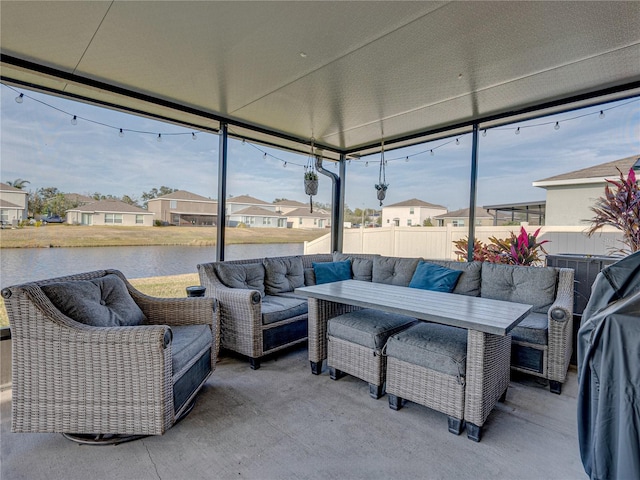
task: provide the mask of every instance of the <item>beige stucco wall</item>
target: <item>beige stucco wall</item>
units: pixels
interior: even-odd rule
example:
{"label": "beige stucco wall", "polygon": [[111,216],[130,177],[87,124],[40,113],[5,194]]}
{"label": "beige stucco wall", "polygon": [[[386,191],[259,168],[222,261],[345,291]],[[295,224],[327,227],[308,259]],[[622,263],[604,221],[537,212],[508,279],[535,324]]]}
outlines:
{"label": "beige stucco wall", "polygon": [[591,223],[590,220],[594,215],[590,209],[595,203],[596,199],[604,194],[604,184],[594,184],[590,185],[577,185],[554,187],[548,187],[546,197],[546,219],[545,224],[548,226],[559,226],[563,225],[572,226],[587,226]]}
{"label": "beige stucco wall", "polygon": [[10,207],[2,208],[2,211],[7,213],[7,222],[12,222],[15,220],[19,221],[27,218],[27,203],[28,193],[24,192],[2,191],[0,194],[0,198],[18,206],[18,208]]}
{"label": "beige stucco wall", "polygon": [[307,229],[320,228],[324,228],[330,225],[329,219],[325,218],[316,218],[314,223],[314,218],[310,217],[288,217],[288,222],[292,223],[292,228],[303,228]]}
{"label": "beige stucco wall", "polygon": [[[92,217],[91,220],[91,225],[100,226],[106,225],[107,226],[128,226],[149,227],[153,226],[155,216],[147,213],[143,214],[142,213],[143,223],[136,223],[136,214],[130,213],[122,213],[122,223],[105,223],[105,213],[101,212],[96,213],[91,213]],[[82,224],[82,216],[83,212],[77,211],[67,211],[66,222],[69,224]]]}

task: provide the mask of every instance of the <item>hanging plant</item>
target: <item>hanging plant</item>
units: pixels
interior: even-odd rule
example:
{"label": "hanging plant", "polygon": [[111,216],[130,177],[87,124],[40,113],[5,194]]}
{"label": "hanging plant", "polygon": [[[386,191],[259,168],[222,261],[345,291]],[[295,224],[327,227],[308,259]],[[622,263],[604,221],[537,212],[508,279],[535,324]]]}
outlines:
{"label": "hanging plant", "polygon": [[314,150],[313,139],[311,142],[311,149],[309,157],[307,163],[305,167],[304,180],[305,194],[310,196],[310,213],[313,213],[313,202],[312,197],[317,195],[318,189],[318,176],[315,167]]}
{"label": "hanging plant", "polygon": [[380,202],[380,206],[383,206],[383,201],[386,196],[386,192],[389,185],[386,182],[386,162],[384,158],[384,141],[382,141],[381,146],[381,154],[379,172],[379,178],[378,182],[375,186],[377,193],[377,197]]}

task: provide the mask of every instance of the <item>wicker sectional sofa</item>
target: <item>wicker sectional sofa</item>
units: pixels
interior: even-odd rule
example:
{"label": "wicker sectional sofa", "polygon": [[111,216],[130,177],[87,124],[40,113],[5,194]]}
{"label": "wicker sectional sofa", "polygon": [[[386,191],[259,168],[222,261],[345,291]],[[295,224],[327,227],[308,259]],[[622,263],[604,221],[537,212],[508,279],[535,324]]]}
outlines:
{"label": "wicker sectional sofa", "polygon": [[[359,308],[346,305],[334,305],[330,311],[320,312],[318,324],[308,325],[307,300],[292,293],[295,288],[316,283],[313,264],[351,260],[352,279],[408,286],[422,258],[404,258],[357,254],[349,255],[335,253],[207,263],[198,265],[201,284],[207,288],[207,295],[218,299],[221,318],[221,346],[249,357],[253,369],[259,368],[261,359],[269,354],[309,339],[309,357],[314,373],[320,373],[323,361],[327,358],[327,323],[329,319]],[[572,349],[573,270],[550,267],[537,268],[474,262],[468,263],[443,260],[424,260],[430,263],[462,272],[453,290],[455,294],[469,295],[530,304],[534,305],[533,312],[512,331],[512,369],[549,379],[551,392],[559,393],[565,380]]]}

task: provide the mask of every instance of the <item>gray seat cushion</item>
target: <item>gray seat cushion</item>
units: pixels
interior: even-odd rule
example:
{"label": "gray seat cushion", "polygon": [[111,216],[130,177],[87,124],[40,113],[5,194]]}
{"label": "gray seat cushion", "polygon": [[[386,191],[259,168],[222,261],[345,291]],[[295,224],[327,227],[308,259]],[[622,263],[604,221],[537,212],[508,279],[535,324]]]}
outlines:
{"label": "gray seat cushion", "polygon": [[405,315],[395,314],[373,309],[363,309],[335,317],[329,320],[327,330],[329,336],[338,338],[369,348],[376,350],[380,350],[386,342],[389,336],[416,323],[416,319]]}
{"label": "gray seat cushion", "polygon": [[378,257],[373,259],[372,281],[376,283],[391,284],[393,285],[408,286],[412,278],[420,259],[418,258],[382,257]]}
{"label": "gray seat cushion", "polygon": [[50,283],[41,287],[42,291],[61,312],[76,321],[83,324],[100,327],[131,326],[140,325],[146,321],[145,315],[130,295],[124,282],[121,278],[113,274],[109,274],[102,277],[89,280]]}
{"label": "gray seat cushion", "polygon": [[425,261],[451,269],[458,270],[463,272],[458,280],[452,293],[473,296],[480,296],[481,288],[481,276],[482,262],[475,261],[473,262],[464,262],[441,260],[425,260]]}
{"label": "gray seat cushion", "polygon": [[461,328],[425,322],[421,322],[409,328],[390,337],[387,344],[386,353],[388,357],[393,357],[406,362],[450,375],[462,377],[466,374],[467,330]]}
{"label": "gray seat cushion", "polygon": [[300,298],[278,295],[279,296],[270,295],[266,295],[262,300],[261,312],[263,325],[267,325],[301,315],[308,313],[308,302],[306,298],[302,299]]}
{"label": "gray seat cushion", "polygon": [[206,348],[211,346],[212,338],[211,328],[207,325],[183,325],[179,326],[172,326],[171,328],[173,335],[172,346],[172,366],[174,375],[182,371],[188,363],[193,360],[196,354]]}
{"label": "gray seat cushion", "polygon": [[226,263],[221,262],[215,264],[216,273],[223,284],[230,288],[236,288],[256,290],[264,297],[265,293],[265,288],[264,284],[265,278],[265,268],[263,264],[257,263],[240,264]]}
{"label": "gray seat cushion", "polygon": [[263,264],[265,268],[265,292],[268,296],[286,292],[291,292],[296,288],[304,286],[304,268],[302,258],[298,256],[293,257],[286,257],[272,258],[268,257],[263,260]]}
{"label": "gray seat cushion", "polygon": [[525,342],[542,345],[548,345],[548,315],[546,314],[532,312],[515,327],[511,331],[513,340]]}
{"label": "gray seat cushion", "polygon": [[534,305],[532,311],[538,313],[547,313],[555,299],[558,276],[557,270],[552,267],[537,267],[494,264],[484,262],[481,275],[482,281],[481,296],[487,298]]}

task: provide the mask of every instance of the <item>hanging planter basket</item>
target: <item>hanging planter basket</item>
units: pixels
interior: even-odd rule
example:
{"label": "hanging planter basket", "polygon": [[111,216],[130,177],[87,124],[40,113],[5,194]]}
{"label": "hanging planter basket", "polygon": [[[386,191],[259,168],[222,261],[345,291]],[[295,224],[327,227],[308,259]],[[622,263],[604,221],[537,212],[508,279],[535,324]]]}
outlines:
{"label": "hanging planter basket", "polygon": [[375,187],[377,191],[377,198],[381,203],[382,206],[382,201],[385,199],[386,195],[386,191],[389,185],[385,184],[376,184]]}
{"label": "hanging planter basket", "polygon": [[384,141],[382,141],[381,146],[381,154],[379,172],[379,181],[375,186],[377,193],[377,198],[380,202],[380,206],[383,206],[383,201],[386,196],[386,192],[389,185],[386,182],[386,162],[384,156]]}
{"label": "hanging planter basket", "polygon": [[313,138],[311,141],[311,149],[310,154],[305,167],[304,182],[305,194],[309,195],[310,207],[310,213],[313,213],[313,202],[312,197],[317,195],[318,189],[318,177],[315,166],[314,160],[314,149]]}

